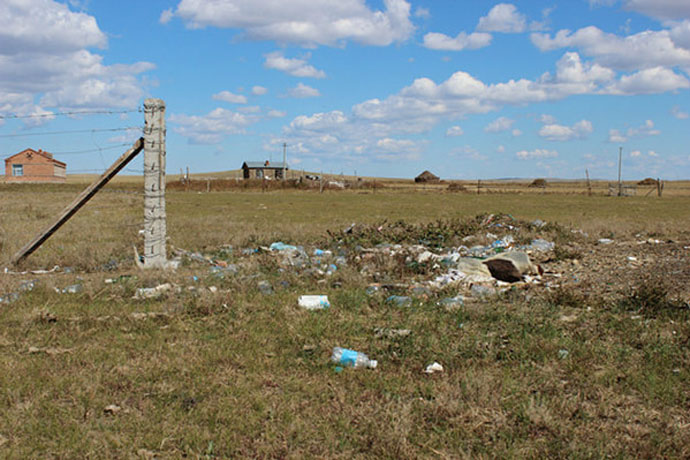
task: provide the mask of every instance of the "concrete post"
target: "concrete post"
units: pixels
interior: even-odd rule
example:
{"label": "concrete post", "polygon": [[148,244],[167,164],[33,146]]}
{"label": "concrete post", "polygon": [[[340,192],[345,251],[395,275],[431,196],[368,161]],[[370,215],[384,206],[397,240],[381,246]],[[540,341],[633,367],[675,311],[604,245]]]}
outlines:
{"label": "concrete post", "polygon": [[165,140],[166,133],[165,120],[165,104],[163,100],[150,98],[145,100],[144,105],[145,122],[144,133],[144,157],[145,217],[144,228],[145,232],[144,241],[144,268],[164,268],[166,264],[166,219],[165,196],[165,157],[166,153]]}

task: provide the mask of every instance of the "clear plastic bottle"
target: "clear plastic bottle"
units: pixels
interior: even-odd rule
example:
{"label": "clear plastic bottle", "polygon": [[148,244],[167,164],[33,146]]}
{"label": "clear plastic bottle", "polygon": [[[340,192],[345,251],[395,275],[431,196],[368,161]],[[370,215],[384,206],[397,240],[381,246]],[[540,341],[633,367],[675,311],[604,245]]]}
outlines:
{"label": "clear plastic bottle", "polygon": [[345,367],[363,368],[367,368],[375,369],[377,366],[377,361],[369,359],[369,358],[366,354],[352,350],[339,347],[334,347],[331,359],[334,362]]}

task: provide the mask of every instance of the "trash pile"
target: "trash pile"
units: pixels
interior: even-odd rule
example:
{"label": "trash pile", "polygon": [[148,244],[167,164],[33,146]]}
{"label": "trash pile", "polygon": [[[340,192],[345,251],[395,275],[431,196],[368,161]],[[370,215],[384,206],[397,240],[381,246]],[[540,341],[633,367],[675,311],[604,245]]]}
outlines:
{"label": "trash pile", "polygon": [[[279,241],[239,249],[226,245],[207,253],[193,252],[173,247],[177,268],[176,275],[166,275],[166,279],[140,280],[136,275],[124,274],[102,280],[108,289],[120,289],[138,301],[147,302],[180,295],[204,293],[212,299],[222,295],[235,296],[237,288],[252,290],[259,296],[279,296],[288,293],[295,308],[318,315],[335,307],[327,295],[343,287],[361,291],[362,298],[374,308],[409,309],[422,305],[451,310],[504,298],[500,293],[508,291],[532,295],[533,290],[548,291],[565,285],[610,287],[624,275],[644,272],[650,265],[658,266],[657,254],[662,254],[665,268],[678,275],[685,286],[690,285],[690,278],[682,262],[690,246],[638,236],[636,241],[623,242],[612,238],[590,237],[582,231],[567,229],[538,219],[532,222],[519,221],[506,214],[479,216],[473,219],[448,221],[414,225],[400,222],[365,225],[354,223],[310,245],[298,245]],[[331,358],[341,370],[345,367],[376,368],[377,363],[360,352],[338,347]],[[20,280],[10,293],[0,292],[0,304],[12,303],[37,286],[40,281],[32,276],[57,272],[57,266],[49,271],[11,273],[20,276],[32,275],[30,279]],[[60,294],[89,295],[80,277],[74,282],[52,288]],[[389,329],[377,327],[373,329],[376,337],[402,338],[412,333],[407,329]],[[443,373],[443,365],[434,361],[422,371],[428,374]]]}

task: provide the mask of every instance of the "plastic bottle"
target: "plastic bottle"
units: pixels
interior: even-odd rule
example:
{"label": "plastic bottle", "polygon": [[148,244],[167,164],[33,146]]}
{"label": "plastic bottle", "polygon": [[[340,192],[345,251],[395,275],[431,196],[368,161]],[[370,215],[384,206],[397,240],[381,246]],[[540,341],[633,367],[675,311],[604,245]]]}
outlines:
{"label": "plastic bottle", "polygon": [[367,367],[373,369],[377,368],[377,361],[369,359],[369,358],[366,354],[352,350],[339,347],[334,347],[331,359],[335,363],[346,367],[363,368]]}

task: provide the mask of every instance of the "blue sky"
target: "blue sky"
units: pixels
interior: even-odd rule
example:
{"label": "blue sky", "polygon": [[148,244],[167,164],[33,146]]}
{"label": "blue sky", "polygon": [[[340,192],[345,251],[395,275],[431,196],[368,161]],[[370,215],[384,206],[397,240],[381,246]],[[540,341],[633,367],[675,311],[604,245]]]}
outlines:
{"label": "blue sky", "polygon": [[[146,97],[158,97],[166,101],[168,174],[187,167],[194,173],[237,169],[244,160],[282,160],[282,144],[287,142],[288,162],[293,169],[388,177],[413,177],[426,168],[445,179],[517,177],[580,177],[616,178],[619,146],[623,148],[624,178],[661,177],[667,179],[690,179],[690,3],[686,0],[582,0],[493,2],[470,0],[155,0],[141,1],[71,0],[3,0],[0,5],[0,142],[4,158],[27,147],[46,149],[68,164],[68,172],[104,170],[139,135],[144,115],[138,111]],[[141,163],[127,169],[133,174]]]}

